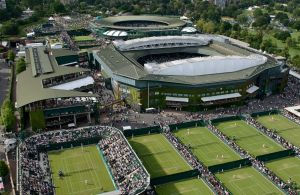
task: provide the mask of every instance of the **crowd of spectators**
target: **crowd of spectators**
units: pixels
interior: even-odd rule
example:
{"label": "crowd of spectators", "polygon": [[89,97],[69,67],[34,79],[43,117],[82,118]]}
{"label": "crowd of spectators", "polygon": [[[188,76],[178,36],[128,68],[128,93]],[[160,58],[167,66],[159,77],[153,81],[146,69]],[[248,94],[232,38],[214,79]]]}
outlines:
{"label": "crowd of spectators", "polygon": [[126,140],[120,132],[117,132],[113,135],[100,140],[98,144],[101,149],[106,160],[107,161],[115,181],[120,190],[122,194],[136,194],[141,191],[145,190],[150,183],[150,177],[146,170],[143,168],[142,164]]}
{"label": "crowd of spectators", "polygon": [[[140,166],[141,164],[132,163],[132,161],[137,161],[138,159],[133,153],[131,148],[120,134],[119,130],[112,127],[104,126],[91,126],[93,127],[88,127],[69,130],[65,130],[51,131],[29,137],[19,146],[19,166],[18,170],[20,170],[19,176],[20,190],[22,194],[54,194],[55,186],[52,185],[51,173],[47,153],[47,147],[52,144],[64,143],[78,141],[91,138],[100,137],[107,141],[113,140],[113,143],[117,143],[115,148],[110,144],[104,147],[108,147],[110,152],[116,152],[113,154],[124,154],[123,158],[124,162],[119,159],[115,159],[116,161],[121,162],[124,167],[129,169],[135,167],[135,170],[127,174],[126,181],[120,182],[119,186],[122,192],[126,194],[126,190],[135,191],[134,187],[138,187],[145,184],[142,179],[147,176],[147,172]],[[121,173],[113,171],[113,173],[120,174]],[[118,174],[114,177],[119,178]],[[110,137],[114,137],[111,140]]]}
{"label": "crowd of spectators", "polygon": [[171,133],[168,127],[164,127],[164,134],[166,137],[187,161],[193,168],[198,170],[202,178],[212,186],[214,190],[218,194],[223,194],[227,195],[230,193],[215,176],[210,172],[208,168],[199,161],[192,153],[189,147],[185,145],[179,140]]}
{"label": "crowd of spectators", "polygon": [[64,43],[66,43],[71,50],[75,51],[79,51],[79,49],[72,39],[71,38],[67,32],[68,31],[61,31],[60,36]]}

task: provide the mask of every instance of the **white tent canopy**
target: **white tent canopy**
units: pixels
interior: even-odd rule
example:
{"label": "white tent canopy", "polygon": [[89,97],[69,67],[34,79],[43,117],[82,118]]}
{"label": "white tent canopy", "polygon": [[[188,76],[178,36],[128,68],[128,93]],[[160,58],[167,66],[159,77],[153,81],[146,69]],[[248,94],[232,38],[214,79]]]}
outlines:
{"label": "white tent canopy", "polygon": [[260,88],[254,85],[252,86],[248,89],[245,91],[250,94],[251,94],[258,90]]}
{"label": "white tent canopy", "polygon": [[73,81],[58,85],[51,87],[49,88],[53,89],[68,90],[73,90],[77,88],[84,87],[82,86],[87,86],[91,84],[94,84],[94,79],[90,76],[77,80]]}
{"label": "white tent canopy", "polygon": [[186,27],[182,29],[181,32],[186,33],[193,33],[198,32],[196,31],[198,30],[193,27]]}
{"label": "white tent canopy", "polygon": [[124,37],[128,35],[128,33],[124,31],[123,31],[109,30],[111,31],[107,31],[102,34],[104,35],[114,37]]}
{"label": "white tent canopy", "polygon": [[189,102],[189,99],[187,98],[171,97],[167,96],[166,99],[166,101],[183,102],[187,102],[185,103]]}
{"label": "white tent canopy", "polygon": [[229,99],[241,97],[241,94],[239,93],[233,93],[229,94],[219,95],[215,96],[203,97],[201,99],[203,102],[216,101],[216,100]]}
{"label": "white tent canopy", "polygon": [[247,56],[221,56],[203,57],[199,57],[172,61],[158,64],[160,63],[153,62],[144,64],[146,71],[152,74],[161,75],[176,75],[193,76],[214,74],[223,73],[233,72],[242,70],[264,64],[268,60],[265,56],[254,54]]}

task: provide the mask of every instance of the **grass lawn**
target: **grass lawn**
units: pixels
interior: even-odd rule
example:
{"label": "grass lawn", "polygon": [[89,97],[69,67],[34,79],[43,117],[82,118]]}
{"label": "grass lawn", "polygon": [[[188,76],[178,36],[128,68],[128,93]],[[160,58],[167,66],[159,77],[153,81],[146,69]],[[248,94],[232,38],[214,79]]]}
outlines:
{"label": "grass lawn", "polygon": [[[56,195],[68,195],[74,194],[79,195],[90,194],[98,194],[115,190],[114,185],[112,181],[108,171],[106,168],[105,163],[102,159],[96,145],[91,145],[83,148],[79,147],[64,150],[60,151],[52,151],[48,153],[49,157],[50,164],[52,171],[52,175],[54,182]],[[61,169],[65,176],[63,178],[59,178],[58,173]],[[87,180],[87,184],[86,184],[85,180]]]}
{"label": "grass lawn", "polygon": [[153,135],[139,136],[128,139],[131,145],[139,157],[150,174],[152,179],[153,178],[168,175],[181,172],[187,171],[192,169],[169,142],[162,134],[151,134]]}
{"label": "grass lawn", "polygon": [[[272,35],[272,33],[265,33],[263,39],[271,39],[273,43],[277,43],[276,44],[279,49],[284,49],[286,47],[286,43],[282,42],[284,41],[279,40]],[[299,55],[300,50],[300,46],[298,43],[297,47],[289,48],[289,53],[291,56],[292,57],[298,54]],[[299,37],[299,32],[293,32],[292,34],[291,32],[291,37],[296,39],[297,40],[298,35]]]}
{"label": "grass lawn", "polygon": [[211,190],[205,183],[203,180],[198,179],[194,178],[196,179],[192,179],[182,180],[178,181],[164,184],[157,186],[155,190],[158,195],[204,195],[212,195],[214,194]]}
{"label": "grass lawn", "polygon": [[[209,166],[223,163],[241,159],[241,157],[236,153],[205,127],[194,127],[194,128],[187,128],[178,130],[174,132],[177,137],[186,145],[191,145],[192,151],[197,157],[200,160],[207,166]],[[188,129],[190,130],[188,135]],[[223,159],[222,157],[223,154]]]}
{"label": "grass lawn", "polygon": [[74,41],[92,41],[96,40],[96,39],[90,36],[75,36],[73,37]]}
{"label": "grass lawn", "polygon": [[281,115],[277,114],[272,114],[274,115],[268,115],[256,117],[256,120],[260,123],[266,127],[270,129],[275,129],[280,136],[281,136],[295,145],[299,147],[300,147],[300,125],[288,119]]}
{"label": "grass lawn", "polygon": [[248,125],[245,121],[241,120],[230,120],[232,121],[228,121],[215,124],[216,127],[225,134],[230,137],[235,137],[236,141],[237,144],[241,147],[247,151],[252,155],[257,156],[283,150],[283,147],[278,144],[270,138],[264,135],[252,126]]}
{"label": "grass lawn", "polygon": [[252,167],[246,167],[248,168],[236,169],[234,170],[216,174],[217,178],[219,178],[222,182],[233,194],[244,195],[263,195],[269,194],[267,195],[283,194],[283,192],[278,189],[273,183],[266,178],[260,173]]}
{"label": "grass lawn", "polygon": [[289,158],[285,158],[278,160],[272,161],[268,163],[266,163],[266,166],[271,170],[278,176],[282,179],[287,182],[290,179],[295,182],[296,182],[300,193],[300,159],[296,157],[287,157]]}

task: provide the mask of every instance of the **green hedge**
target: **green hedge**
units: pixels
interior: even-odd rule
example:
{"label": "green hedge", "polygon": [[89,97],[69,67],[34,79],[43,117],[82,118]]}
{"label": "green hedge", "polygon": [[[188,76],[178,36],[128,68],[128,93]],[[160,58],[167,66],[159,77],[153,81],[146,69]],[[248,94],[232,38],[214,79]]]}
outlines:
{"label": "green hedge", "polygon": [[205,124],[203,120],[199,120],[195,121],[191,121],[182,123],[174,124],[169,125],[171,131],[183,128],[193,127],[200,126],[205,126]]}
{"label": "green hedge", "polygon": [[282,158],[284,157],[291,156],[295,154],[293,150],[291,149],[287,149],[289,150],[285,150],[277,152],[267,154],[258,156],[256,158],[257,160],[266,162],[269,161]]}
{"label": "green hedge", "polygon": [[270,110],[270,111],[256,112],[251,114],[252,118],[253,117],[263,116],[271,114],[277,114],[281,112],[278,110]]}
{"label": "green hedge", "polygon": [[170,175],[160,177],[151,179],[150,183],[152,184],[150,185],[160,185],[165,183],[169,183],[169,182],[181,180],[190,178],[197,177],[199,175],[199,171],[196,169],[192,170],[179,173],[177,173]]}
{"label": "green hedge", "polygon": [[220,172],[228,170],[242,167],[247,166],[251,166],[251,161],[248,159],[240,159],[242,160],[238,160],[234,161],[221,164],[210,166],[207,168],[213,173]]}
{"label": "green hedge", "polygon": [[153,126],[149,127],[137,129],[135,129],[127,130],[123,131],[123,133],[125,137],[135,136],[148,134],[151,133],[149,134],[156,133],[160,133],[161,131],[160,126]]}
{"label": "green hedge", "polygon": [[216,123],[228,121],[233,120],[241,120],[244,118],[241,116],[229,116],[227,117],[219,118],[211,120],[212,123]]}

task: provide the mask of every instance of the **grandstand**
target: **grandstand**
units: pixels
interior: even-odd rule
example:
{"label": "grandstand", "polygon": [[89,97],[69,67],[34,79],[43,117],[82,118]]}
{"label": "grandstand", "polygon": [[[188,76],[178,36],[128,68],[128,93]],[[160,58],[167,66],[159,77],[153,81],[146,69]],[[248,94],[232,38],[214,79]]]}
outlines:
{"label": "grandstand", "polygon": [[159,108],[174,107],[180,109],[200,109],[206,107],[227,104],[238,104],[242,103],[246,100],[256,97],[262,98],[273,93],[277,93],[282,91],[286,85],[289,68],[282,62],[277,61],[275,58],[243,45],[239,45],[222,36],[212,35],[198,35],[189,36],[168,36],[148,37],[124,41],[122,40],[117,40],[94,54],[96,66],[100,68],[107,80],[110,80],[115,94],[119,99],[125,99],[135,110],[141,110],[152,107]]}
{"label": "grandstand", "polygon": [[90,27],[93,32],[99,36],[109,39],[130,39],[146,37],[155,36],[176,35],[189,34],[193,34],[198,31],[193,27],[191,23],[184,20],[180,20],[179,17],[162,16],[148,15],[139,15],[137,16],[118,16],[96,19],[90,23]]}
{"label": "grandstand", "polygon": [[97,126],[78,129],[53,131],[35,135],[26,139],[19,147],[19,168],[18,187],[21,194],[72,194],[80,192],[86,194],[96,194],[111,191],[111,194],[140,194],[147,188],[150,183],[150,176],[121,132],[117,129],[112,127]]}

